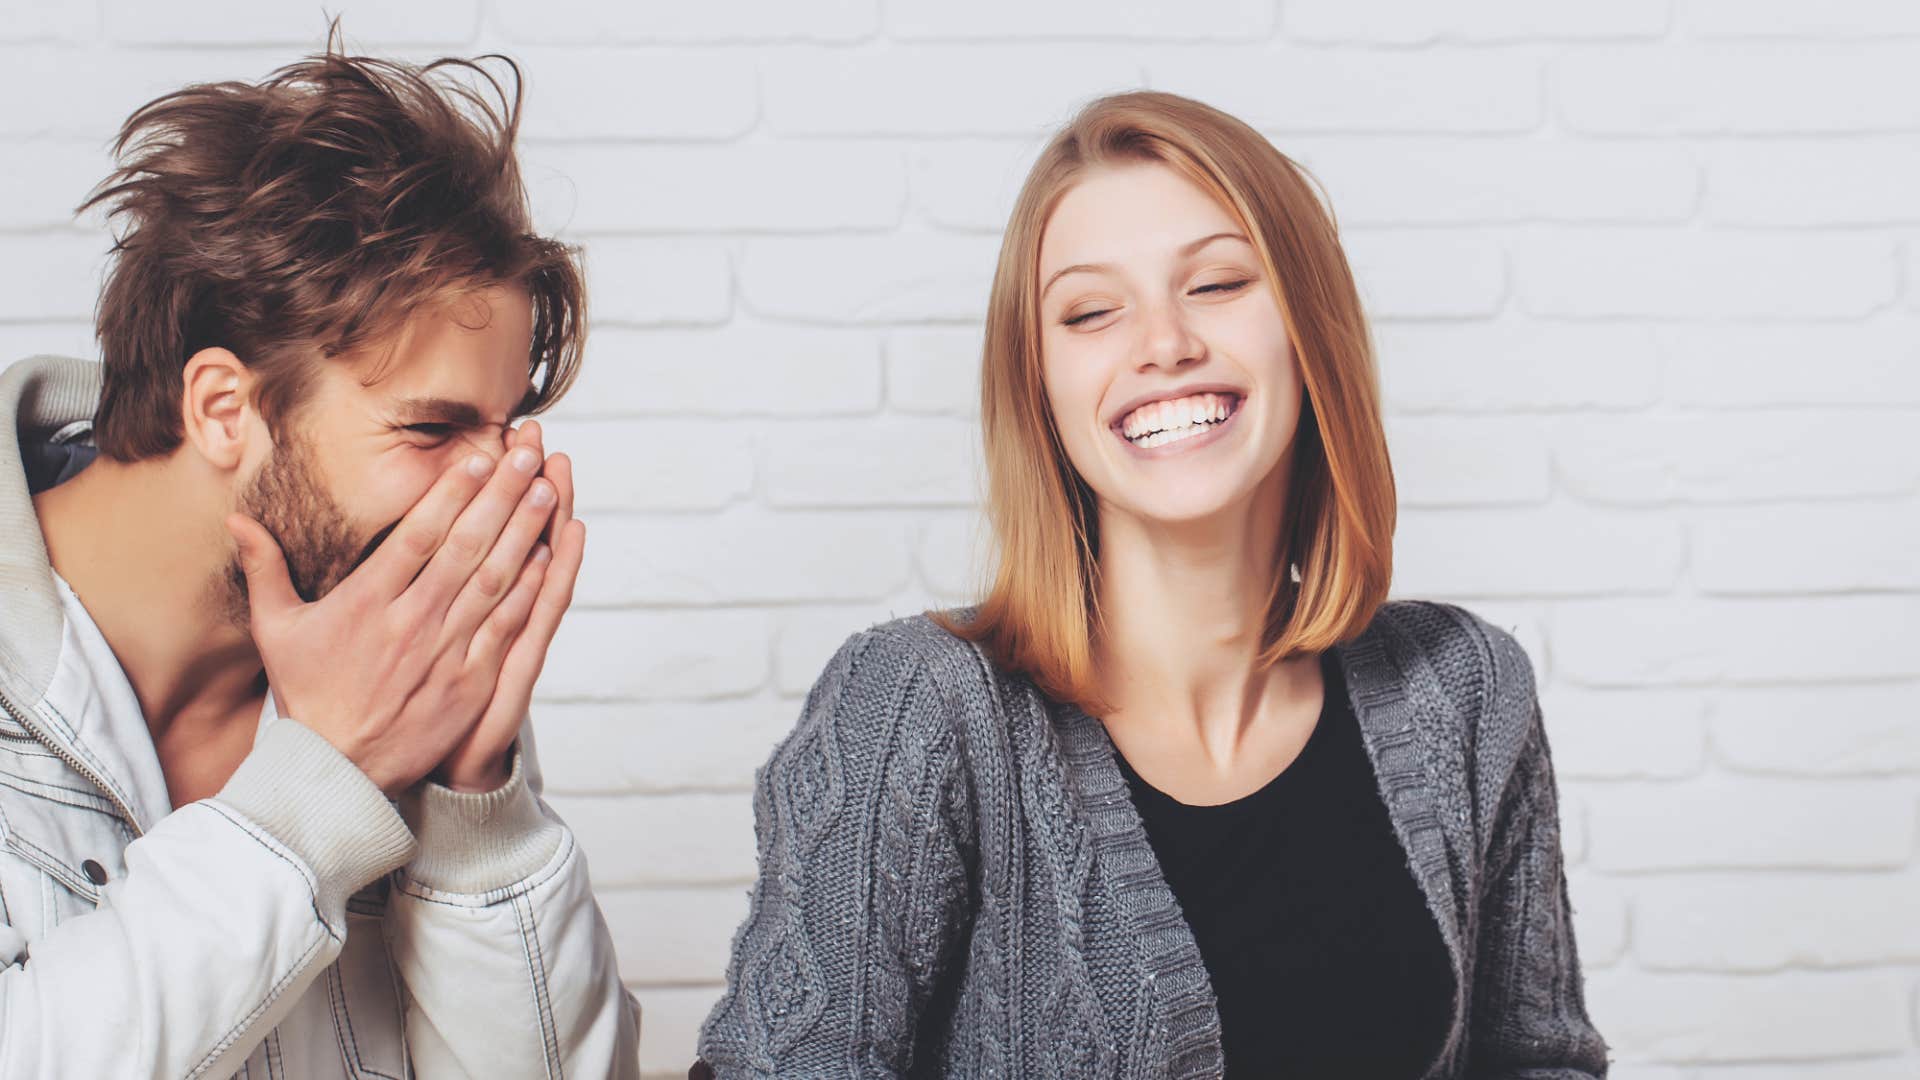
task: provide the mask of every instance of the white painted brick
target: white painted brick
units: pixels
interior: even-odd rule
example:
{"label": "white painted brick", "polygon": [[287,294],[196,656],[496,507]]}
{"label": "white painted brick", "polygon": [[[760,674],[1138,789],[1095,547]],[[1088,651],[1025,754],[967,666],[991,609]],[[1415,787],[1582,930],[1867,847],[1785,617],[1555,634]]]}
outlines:
{"label": "white painted brick", "polygon": [[1555,684],[1542,693],[1542,709],[1557,775],[1569,779],[1680,779],[1698,774],[1705,766],[1707,758],[1706,700],[1698,694],[1665,690],[1624,689],[1599,691]]}
{"label": "white painted brick", "polygon": [[1485,317],[1499,312],[1508,292],[1505,257],[1499,247],[1487,237],[1471,233],[1427,230],[1378,230],[1349,233],[1342,240],[1367,313],[1373,319],[1403,319]]}
{"label": "white painted brick", "polygon": [[870,36],[878,29],[879,15],[877,0],[730,0],[725,4],[605,3],[600,0],[498,0],[493,9],[507,33],[520,40],[558,43],[729,42],[792,40],[845,41]]}
{"label": "white painted brick", "polygon": [[[653,612],[574,609],[565,618],[550,649],[538,690],[544,700],[578,701],[695,699],[752,693],[766,683],[769,666],[769,624],[766,615],[754,611],[720,610]],[[590,528],[588,558],[595,558],[594,539]],[[624,553],[609,549],[603,557],[620,559]]]}
{"label": "white painted brick", "polygon": [[1374,326],[1386,409],[1398,413],[1496,413],[1509,411],[1642,408],[1652,403],[1660,392],[1660,359],[1651,330],[1641,327],[1594,324],[1559,324],[1502,320],[1491,322],[1431,323],[1390,323]]}
{"label": "white painted brick", "polygon": [[733,418],[766,415],[823,415],[873,413],[881,407],[881,349],[878,335],[866,332],[735,322],[719,329],[634,330],[616,327],[594,329],[589,338],[588,357],[576,386],[555,412],[568,417],[655,416]]}
{"label": "white painted brick", "polygon": [[789,703],[763,698],[707,702],[617,703],[544,703],[534,708],[538,753],[549,793],[615,795],[748,789],[776,742],[792,729],[797,714]]}
{"label": "white painted brick", "polygon": [[709,987],[640,987],[635,991],[644,1015],[640,1054],[643,1080],[683,1080],[696,1057],[698,1030],[725,988],[717,982]]}
{"label": "white painted brick", "polygon": [[759,115],[756,74],[749,56],[736,50],[673,48],[644,50],[594,47],[556,48],[516,48],[509,52],[526,73],[528,84],[521,130],[524,139],[711,139],[740,137],[752,129]]}
{"label": "white painted brick", "polygon": [[582,233],[626,232],[803,231],[888,228],[899,222],[905,202],[905,166],[902,152],[880,143],[758,142],[722,145],[574,144],[539,146],[538,161],[566,181],[544,180],[539,207],[573,207],[564,220],[570,230]]}
{"label": "white painted brick", "polygon": [[768,513],[743,508],[716,515],[615,517],[597,521],[598,537],[614,557],[599,559],[583,569],[579,586],[597,605],[694,605],[791,602],[883,598],[909,583],[908,528],[896,513]]}
{"label": "white painted brick", "polygon": [[1100,94],[1138,87],[1141,69],[1127,56],[1092,47],[1023,44],[983,46],[908,46],[877,51],[809,50],[770,54],[761,70],[766,123],[774,133],[809,135],[995,135],[1034,134],[1065,122],[1077,107]]}
{"label": "white painted brick", "polygon": [[1513,252],[1520,304],[1529,314],[1583,318],[1638,316],[1677,320],[1734,319],[1847,318],[1867,315],[1893,298],[1897,287],[1896,260],[1892,241],[1875,236],[1680,232],[1639,228],[1550,230],[1515,238]]}
{"label": "white painted brick", "polygon": [[1044,143],[1031,139],[1005,140],[966,139],[945,141],[914,148],[908,164],[912,203],[917,212],[932,224],[945,228],[993,233],[996,237],[1006,224],[1019,189]]}
{"label": "white painted brick", "polygon": [[1920,95],[1913,94],[1913,72],[1920,63],[1920,43],[1829,45],[1795,42],[1778,44],[1677,46],[1570,51],[1556,60],[1552,80],[1558,115],[1577,132],[1603,134],[1868,132],[1910,130],[1920,126]]}
{"label": "white painted brick", "polygon": [[18,360],[37,355],[71,356],[98,361],[98,355],[91,325],[84,322],[59,323],[0,323],[0,368]]}
{"label": "white painted brick", "polygon": [[309,47],[315,53],[324,45],[330,17],[339,16],[350,48],[361,52],[372,46],[401,43],[462,44],[472,40],[480,25],[478,0],[412,0],[401,4],[337,3],[324,9],[300,0],[198,0],[190,4],[154,4],[133,0],[101,0],[105,27],[111,40],[139,44],[255,45],[280,44]]}
{"label": "white painted brick", "polygon": [[616,955],[621,958],[624,978],[642,986],[702,983],[724,972],[734,933],[749,911],[747,889],[735,887],[596,889],[596,897],[612,931]]}
{"label": "white painted brick", "polygon": [[759,464],[764,498],[773,506],[788,507],[909,505],[920,506],[967,505],[979,494],[977,432],[968,422],[924,417],[913,421],[768,423],[759,441]]}
{"label": "white painted brick", "polygon": [[[1903,977],[1884,971],[1832,973],[1789,972],[1767,977],[1677,974],[1665,976],[1615,970],[1588,980],[1590,1014],[1610,1045],[1622,1054],[1681,1062],[1817,1061],[1828,1056],[1910,1053],[1912,1045],[1906,1023],[1907,993]],[[1798,1078],[1830,1075],[1808,1072],[1805,1066],[1773,1075]],[[1701,1077],[1731,1075],[1717,1069]]]}
{"label": "white painted brick", "polygon": [[[104,143],[136,109],[160,95],[196,83],[236,79],[255,82],[298,57],[299,49],[77,49],[44,47],[0,47],[0,101],[33,101],[33,107],[0,109],[0,138],[40,135],[74,136]],[[311,43],[318,48],[325,28],[318,7],[307,9],[312,20]]]}
{"label": "white painted brick", "polygon": [[1609,1080],[1807,1080],[1810,1076],[1822,1080],[1912,1080],[1915,1058],[1911,1054],[1865,1060],[1830,1058],[1787,1064],[1744,1064],[1717,1066],[1682,1071],[1676,1068],[1671,1077],[1643,1077],[1639,1071],[1626,1074],[1617,1069],[1609,1072]]}
{"label": "white painted brick", "polygon": [[913,414],[978,416],[983,342],[980,328],[939,328],[899,330],[888,334],[885,347],[887,405],[894,411]]}
{"label": "white painted brick", "polygon": [[1681,7],[1680,28],[1690,36],[1705,38],[1874,38],[1920,34],[1920,8],[1904,0],[1834,0],[1816,5],[1789,0],[1687,0]]}
{"label": "white painted brick", "polygon": [[1276,140],[1283,151],[1305,166],[1330,194],[1341,223],[1360,226],[1565,221],[1683,221],[1694,211],[1700,182],[1692,154],[1682,147],[1630,142],[1590,143],[1537,140],[1469,140],[1432,136],[1342,138],[1303,136]]}
{"label": "white painted brick", "polygon": [[[608,324],[712,324],[726,321],[731,311],[732,270],[726,245],[712,240],[599,237],[584,245],[592,327]],[[594,335],[590,332],[589,349],[594,349]]]}
{"label": "white painted brick", "polygon": [[1715,503],[1789,499],[1829,500],[1903,495],[1913,491],[1920,478],[1920,429],[1911,412],[1782,410],[1766,412],[1567,419],[1555,425],[1550,437],[1557,480],[1580,498],[1609,503],[1644,504],[1679,500]]}
{"label": "white painted brick", "polygon": [[590,860],[594,885],[600,889],[664,884],[727,885],[751,881],[755,870],[755,847],[750,795],[744,793],[625,796],[552,796],[546,801],[571,828]]}
{"label": "white painted brick", "polygon": [[[0,257],[0,321],[23,321],[44,322],[91,319],[107,262],[108,238],[88,233],[62,231],[39,234],[32,239],[34,258]],[[4,246],[10,252],[23,242],[19,237],[5,237]]]}
{"label": "white painted brick", "polygon": [[1299,48],[1249,50],[1161,48],[1148,59],[1148,79],[1152,87],[1190,96],[1232,113],[1256,127],[1273,131],[1362,132],[1516,132],[1533,130],[1544,121],[1544,76],[1539,61],[1529,56],[1473,50],[1425,50],[1417,52]]}
{"label": "white painted brick", "polygon": [[1894,874],[1857,874],[1822,876],[1804,874],[1660,876],[1637,880],[1634,887],[1634,955],[1650,970],[1745,971],[1765,972],[1795,967],[1869,966],[1889,962],[1920,963],[1920,874],[1910,871]]}
{"label": "white painted brick", "polygon": [[1920,222],[1920,200],[1913,196],[1920,187],[1920,141],[1910,135],[1836,142],[1811,153],[1803,140],[1732,141],[1714,147],[1707,158],[1706,211],[1712,222],[1767,226],[1852,225]]}
{"label": "white painted brick", "polygon": [[1628,944],[1629,905],[1626,891],[1619,881],[1579,870],[1568,873],[1568,888],[1578,953],[1583,971],[1590,972],[1614,966],[1625,958]]}
{"label": "white painted brick", "polygon": [[1883,503],[1714,508],[1700,512],[1693,527],[1692,578],[1703,592],[1734,594],[1772,594],[1875,589],[1920,589],[1920,498]]}
{"label": "white painted brick", "polygon": [[97,5],[78,3],[51,3],[46,0],[0,0],[0,42],[12,43],[37,42],[76,42],[92,37],[98,32],[100,12]]}
{"label": "white painted brick", "polygon": [[1609,512],[1563,503],[1549,507],[1520,510],[1411,510],[1399,515],[1395,546],[1395,575],[1410,591],[1462,596],[1607,595],[1621,593],[1666,593],[1677,580],[1684,553],[1684,536],[1679,523],[1658,514]]}
{"label": "white painted brick", "polygon": [[1638,598],[1568,601],[1556,607],[1550,632],[1559,671],[1572,681],[1590,686],[1629,686],[1651,684],[1693,684],[1729,680],[1772,684],[1840,680],[1910,678],[1920,674],[1920,655],[1912,646],[1920,637],[1920,595],[1705,600]]}
{"label": "white painted brick", "polygon": [[995,238],[905,234],[883,237],[759,238],[747,241],[739,272],[742,300],[749,309],[759,315],[815,323],[894,323],[923,321],[976,321],[982,318],[999,245]]}
{"label": "white painted brick", "polygon": [[1439,5],[1402,0],[1289,0],[1284,9],[1285,36],[1302,41],[1374,44],[1424,44],[1442,40],[1488,41],[1575,40],[1660,37],[1668,26],[1668,0],[1633,0],[1610,4],[1536,3],[1525,0],[1473,0]]}
{"label": "white painted brick", "polygon": [[1541,424],[1528,418],[1476,418],[1394,417],[1387,422],[1387,434],[1401,506],[1413,507],[1455,507],[1523,504],[1544,502],[1550,491],[1548,443]]}
{"label": "white painted brick", "polygon": [[1680,871],[1702,869],[1896,869],[1908,864],[1913,853],[1920,800],[1912,780],[1854,779],[1843,781],[1729,777],[1709,774],[1684,783],[1607,782],[1578,785],[1587,809],[1592,867],[1608,872]]}
{"label": "white painted brick", "polygon": [[1178,40],[1264,40],[1274,29],[1274,6],[1261,0],[1206,0],[1173,6],[1149,0],[1059,0],[1038,6],[1014,0],[980,0],[962,5],[936,0],[887,0],[885,16],[888,36],[903,39],[967,39],[1004,40],[1048,38]]}
{"label": "white painted brick", "polygon": [[[774,644],[775,685],[783,695],[804,696],[820,676],[833,655],[848,638],[875,625],[918,612],[891,604],[870,603],[861,605],[812,606],[782,610],[776,617]],[[801,701],[790,701],[786,707],[796,720],[804,707]]]}
{"label": "white painted brick", "polygon": [[[747,496],[752,488],[754,467],[747,425],[700,421],[649,420],[645,422],[577,419],[543,421],[544,441],[549,450],[567,453],[574,464],[577,514],[588,520],[603,512],[707,510],[726,506]],[[617,548],[603,545],[596,538],[589,541],[588,563],[621,556]]]}
{"label": "white painted brick", "polygon": [[992,535],[982,512],[970,511],[938,513],[923,523],[916,541],[916,562],[922,582],[936,594],[958,603],[977,602],[991,582]]}
{"label": "white painted brick", "polygon": [[40,228],[76,225],[75,209],[113,168],[111,157],[98,145],[68,141],[32,141],[9,147],[5,156],[9,167],[0,169],[0,229]]}
{"label": "white painted brick", "polygon": [[1715,759],[1728,767],[1745,772],[1810,775],[1858,775],[1920,772],[1920,682],[1867,685],[1752,689],[1726,688],[1715,693],[1711,723]]}
{"label": "white painted brick", "polygon": [[[1665,383],[1668,396],[1678,404],[1711,407],[1815,406],[1820,405],[1920,405],[1920,321],[1898,317],[1869,323],[1759,326],[1668,326],[1657,331],[1666,362]],[[1817,369],[1808,362],[1817,356]]]}

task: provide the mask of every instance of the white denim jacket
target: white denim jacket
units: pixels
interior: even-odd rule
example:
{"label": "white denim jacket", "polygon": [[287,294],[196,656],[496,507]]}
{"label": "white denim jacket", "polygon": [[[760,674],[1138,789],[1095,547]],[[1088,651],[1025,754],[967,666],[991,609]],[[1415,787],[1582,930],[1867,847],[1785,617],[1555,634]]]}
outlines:
{"label": "white denim jacket", "polygon": [[504,1078],[638,1076],[639,1009],[620,982],[609,934],[591,893],[585,862],[569,829],[541,802],[537,761],[524,735],[509,783],[495,792],[468,796],[428,783],[396,807],[346,758],[310,729],[266,709],[252,750],[220,794],[172,811],[149,733],[119,669],[103,672],[98,630],[73,618],[46,557],[28,478],[47,464],[47,449],[83,436],[99,393],[98,368],[82,361],[36,357],[0,373],[0,420],[20,438],[0,438],[0,1078],[64,1078]]}

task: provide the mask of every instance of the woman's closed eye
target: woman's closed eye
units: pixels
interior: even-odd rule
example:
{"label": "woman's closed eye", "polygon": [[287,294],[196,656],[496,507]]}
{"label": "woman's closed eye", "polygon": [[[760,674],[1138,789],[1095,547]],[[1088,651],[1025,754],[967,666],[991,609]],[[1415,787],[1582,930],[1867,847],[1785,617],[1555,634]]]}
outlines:
{"label": "woman's closed eye", "polygon": [[1243,278],[1226,281],[1214,282],[1195,287],[1191,292],[1195,294],[1220,294],[1238,292],[1253,282],[1251,278]]}

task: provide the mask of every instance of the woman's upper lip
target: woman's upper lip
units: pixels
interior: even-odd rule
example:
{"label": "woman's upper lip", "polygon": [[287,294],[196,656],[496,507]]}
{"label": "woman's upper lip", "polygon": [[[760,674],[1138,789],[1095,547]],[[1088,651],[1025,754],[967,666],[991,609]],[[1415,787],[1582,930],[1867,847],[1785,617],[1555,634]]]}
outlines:
{"label": "woman's upper lip", "polygon": [[1118,429],[1126,417],[1136,410],[1148,404],[1208,393],[1230,395],[1244,399],[1246,391],[1238,387],[1222,383],[1202,383],[1145,393],[1128,402],[1110,417],[1109,426]]}

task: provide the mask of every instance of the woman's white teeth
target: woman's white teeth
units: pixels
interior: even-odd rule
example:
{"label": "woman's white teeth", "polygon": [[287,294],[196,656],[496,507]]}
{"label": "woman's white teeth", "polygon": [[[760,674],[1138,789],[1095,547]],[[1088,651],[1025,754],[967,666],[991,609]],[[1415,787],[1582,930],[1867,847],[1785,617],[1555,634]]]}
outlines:
{"label": "woman's white teeth", "polygon": [[1152,448],[1193,437],[1231,416],[1238,401],[1233,395],[1203,393],[1165,401],[1153,402],[1136,409],[1122,419],[1121,435],[1140,448]]}

